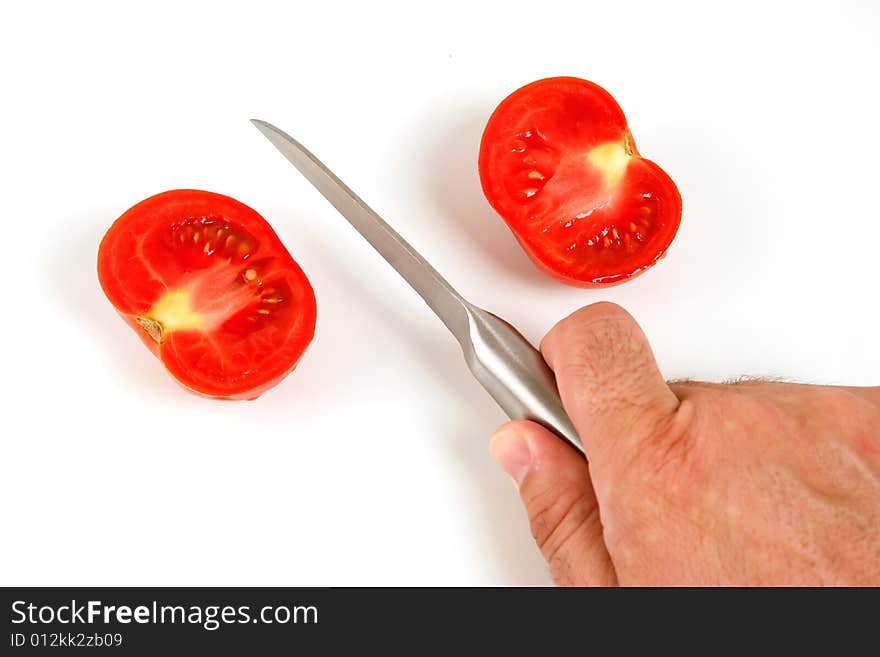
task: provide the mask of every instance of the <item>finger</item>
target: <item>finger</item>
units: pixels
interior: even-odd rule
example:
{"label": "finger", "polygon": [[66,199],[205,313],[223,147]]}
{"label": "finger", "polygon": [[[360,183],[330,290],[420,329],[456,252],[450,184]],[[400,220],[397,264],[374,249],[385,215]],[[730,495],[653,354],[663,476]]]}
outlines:
{"label": "finger", "polygon": [[595,475],[612,459],[619,461],[629,458],[640,441],[649,436],[667,419],[671,417],[679,402],[662,377],[646,337],[634,319],[620,306],[604,302],[585,307],[558,323],[543,340],[541,348],[547,362],[554,371],[563,403],[581,437]]}
{"label": "finger", "polygon": [[604,541],[598,507],[587,464],[573,448],[543,427],[532,422],[521,421],[504,424],[494,435],[490,444],[490,451],[502,467],[514,480],[517,485],[529,519],[532,533],[548,564],[555,583],[562,585],[616,585],[617,581]]}

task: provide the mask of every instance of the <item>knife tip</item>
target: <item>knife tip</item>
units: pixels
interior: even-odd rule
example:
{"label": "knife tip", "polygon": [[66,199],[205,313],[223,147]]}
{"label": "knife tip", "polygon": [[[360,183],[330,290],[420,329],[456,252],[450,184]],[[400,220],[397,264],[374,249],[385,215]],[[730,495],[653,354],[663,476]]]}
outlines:
{"label": "knife tip", "polygon": [[252,118],[254,119],[250,119],[251,123],[266,137],[272,141],[279,137],[285,137],[291,139],[288,135],[272,124],[264,120]]}

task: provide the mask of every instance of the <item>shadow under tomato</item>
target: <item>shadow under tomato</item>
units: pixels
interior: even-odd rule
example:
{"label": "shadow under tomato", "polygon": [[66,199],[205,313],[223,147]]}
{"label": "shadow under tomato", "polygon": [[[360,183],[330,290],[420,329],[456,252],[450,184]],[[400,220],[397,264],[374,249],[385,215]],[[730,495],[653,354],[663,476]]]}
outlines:
{"label": "shadow under tomato", "polygon": [[410,157],[412,161],[422,163],[422,173],[429,197],[463,240],[469,240],[505,273],[543,288],[559,285],[538,270],[521,248],[501,217],[496,214],[482,193],[477,163],[482,131],[495,105],[490,101],[466,105],[447,105],[423,120],[430,123],[430,131],[423,125],[414,133],[427,136],[413,139],[415,147]]}

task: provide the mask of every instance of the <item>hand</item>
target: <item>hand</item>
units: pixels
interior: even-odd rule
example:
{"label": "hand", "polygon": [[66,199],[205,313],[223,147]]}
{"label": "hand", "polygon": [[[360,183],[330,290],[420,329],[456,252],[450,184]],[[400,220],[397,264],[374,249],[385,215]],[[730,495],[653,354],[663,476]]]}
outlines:
{"label": "hand", "polygon": [[558,324],[545,338],[540,348],[555,373],[563,402],[582,439],[589,464],[571,447],[537,424],[523,421],[504,424],[491,440],[491,452],[516,483],[530,519],[532,532],[559,585],[880,585],[880,388],[851,388],[754,381],[723,385],[699,382],[665,383],[644,334],[626,310],[607,302],[583,308]]}

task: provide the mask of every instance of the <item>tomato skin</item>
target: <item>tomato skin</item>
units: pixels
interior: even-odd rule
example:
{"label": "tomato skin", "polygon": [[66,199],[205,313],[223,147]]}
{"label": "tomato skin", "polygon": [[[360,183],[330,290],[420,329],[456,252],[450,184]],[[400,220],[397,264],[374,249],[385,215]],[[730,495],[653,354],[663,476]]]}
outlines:
{"label": "tomato skin", "polygon": [[216,399],[253,399],[280,382],[296,365],[315,334],[316,302],[310,283],[268,223],[253,209],[227,196],[199,190],[173,190],[145,199],[122,214],[105,234],[98,251],[97,270],[102,289],[119,314],[181,384],[197,394]]}
{"label": "tomato skin", "polygon": [[679,227],[682,209],[681,197],[673,181],[658,165],[640,156],[622,110],[610,94],[592,82],[570,76],[541,79],[513,92],[499,104],[489,119],[482,135],[478,165],[484,196],[509,227],[523,249],[541,270],[569,285],[591,288],[619,284],[640,275],[664,256]]}

